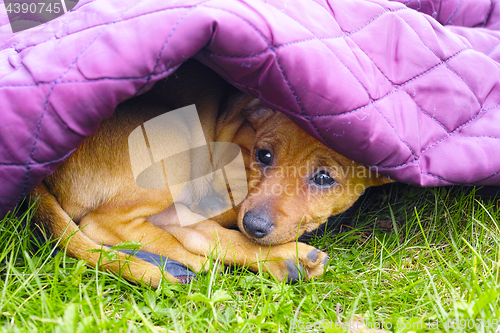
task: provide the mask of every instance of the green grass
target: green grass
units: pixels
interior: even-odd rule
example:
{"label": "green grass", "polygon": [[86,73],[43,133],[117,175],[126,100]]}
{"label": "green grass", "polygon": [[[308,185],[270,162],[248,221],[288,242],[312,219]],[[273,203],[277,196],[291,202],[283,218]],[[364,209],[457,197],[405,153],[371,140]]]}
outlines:
{"label": "green grass", "polygon": [[189,285],[164,283],[157,289],[133,284],[109,273],[98,271],[60,253],[52,257],[54,243],[45,243],[36,251],[30,242],[30,228],[24,227],[18,219],[11,217],[0,221],[0,330],[8,332],[204,332],[208,331],[261,332],[288,332],[301,331],[346,332],[339,328],[362,319],[367,326],[384,324],[386,332],[495,332],[500,318],[499,286],[500,230],[498,201],[477,199],[461,190],[402,188],[393,186],[388,189],[381,199],[359,213],[356,227],[342,227],[342,232],[323,236],[311,243],[330,254],[330,264],[322,278],[293,285],[279,283],[265,274],[255,274],[241,270],[233,274],[207,273]]}

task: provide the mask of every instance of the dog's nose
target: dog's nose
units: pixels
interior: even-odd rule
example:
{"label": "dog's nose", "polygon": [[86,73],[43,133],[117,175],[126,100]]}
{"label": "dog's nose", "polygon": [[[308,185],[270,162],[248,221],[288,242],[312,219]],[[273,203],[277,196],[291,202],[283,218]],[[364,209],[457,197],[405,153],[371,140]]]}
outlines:
{"label": "dog's nose", "polygon": [[244,216],[243,221],[243,226],[245,231],[251,236],[257,238],[262,238],[269,234],[273,228],[273,224],[269,218],[263,216],[259,216],[255,214],[250,211],[247,211]]}

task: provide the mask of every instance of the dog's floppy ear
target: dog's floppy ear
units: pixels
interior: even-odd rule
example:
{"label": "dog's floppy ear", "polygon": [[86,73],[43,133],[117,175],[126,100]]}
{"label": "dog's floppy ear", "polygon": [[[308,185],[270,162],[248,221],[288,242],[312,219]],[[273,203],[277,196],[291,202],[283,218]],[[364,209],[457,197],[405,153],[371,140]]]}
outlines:
{"label": "dog's floppy ear", "polygon": [[241,111],[253,98],[240,91],[230,94],[222,103],[220,112],[223,116],[224,122],[230,122],[235,117],[239,116]]}
{"label": "dog's floppy ear", "polygon": [[259,99],[247,95],[242,92],[235,93],[237,94],[233,94],[224,102],[222,109],[225,114],[223,118],[225,122],[229,122],[239,114],[243,115],[252,125],[254,129],[258,129],[264,120],[275,114],[276,111],[263,107]]}
{"label": "dog's floppy ear", "polygon": [[247,102],[245,106],[241,109],[242,114],[251,122],[254,129],[258,129],[263,122],[270,117],[275,114],[276,111],[262,106],[260,100],[255,97]]}

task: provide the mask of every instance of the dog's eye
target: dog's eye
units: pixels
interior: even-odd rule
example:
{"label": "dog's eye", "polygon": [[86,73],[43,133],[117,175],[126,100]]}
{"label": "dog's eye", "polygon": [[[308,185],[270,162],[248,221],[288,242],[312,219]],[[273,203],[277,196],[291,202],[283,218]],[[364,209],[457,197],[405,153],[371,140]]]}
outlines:
{"label": "dog's eye", "polygon": [[333,185],[335,181],[334,180],[326,171],[322,170],[315,174],[315,176],[313,178],[314,183],[319,186],[324,186],[324,187]]}
{"label": "dog's eye", "polygon": [[267,166],[271,165],[272,161],[272,155],[270,151],[262,149],[258,149],[256,152],[256,157],[257,161]]}

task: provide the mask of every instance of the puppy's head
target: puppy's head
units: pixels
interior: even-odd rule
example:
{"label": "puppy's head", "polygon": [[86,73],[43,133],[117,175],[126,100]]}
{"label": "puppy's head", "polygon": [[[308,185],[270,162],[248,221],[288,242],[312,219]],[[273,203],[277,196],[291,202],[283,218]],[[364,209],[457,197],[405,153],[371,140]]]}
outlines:
{"label": "puppy's head", "polygon": [[306,133],[282,113],[262,107],[258,100],[252,100],[242,111],[257,132],[251,159],[249,178],[249,194],[242,204],[238,215],[238,225],[241,231],[260,244],[281,244],[293,241],[305,232],[314,230],[330,216],[341,213],[349,208],[369,186],[380,185],[390,181],[376,172],[358,164],[333,151]]}

